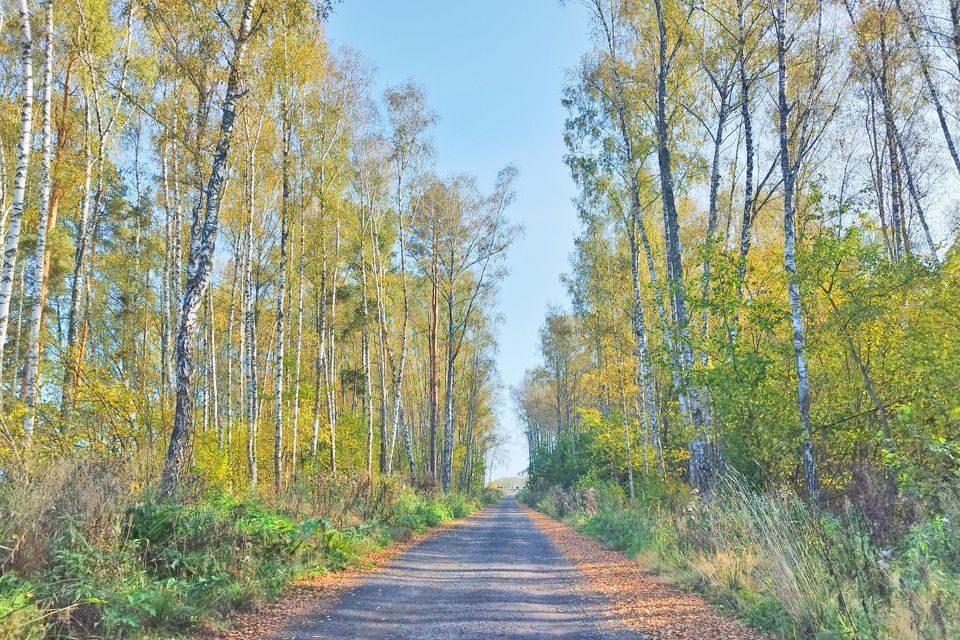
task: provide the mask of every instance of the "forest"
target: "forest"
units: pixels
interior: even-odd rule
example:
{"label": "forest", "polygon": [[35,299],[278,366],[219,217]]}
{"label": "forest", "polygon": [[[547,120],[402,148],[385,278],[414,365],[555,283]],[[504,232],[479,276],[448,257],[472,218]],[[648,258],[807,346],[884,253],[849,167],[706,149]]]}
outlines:
{"label": "forest", "polygon": [[[437,120],[426,89],[412,80],[381,89],[363,54],[331,43],[326,27],[345,5],[329,0],[41,0],[0,2],[0,637],[157,638],[228,629],[235,613],[293,597],[291,587],[328,577],[460,519],[450,535],[431,539],[415,579],[437,589],[437,611],[485,593],[498,614],[528,618],[532,588],[569,597],[564,561],[587,547],[574,529],[636,559],[623,562],[706,599],[770,638],[960,638],[960,268],[958,250],[960,4],[952,0],[577,0],[591,40],[563,89],[565,163],[577,189],[578,231],[564,282],[568,300],[548,310],[539,335],[540,362],[507,394],[498,372],[499,292],[507,283],[510,250],[525,231],[515,220],[519,170],[505,156],[495,176],[439,171]],[[512,399],[530,455],[521,499],[547,518],[486,487],[493,457],[505,436],[497,418]],[[543,568],[486,588],[491,575],[543,564]],[[568,543],[553,561],[540,557],[550,535]],[[484,616],[452,609],[428,624]]]}
{"label": "forest", "polygon": [[497,443],[493,407],[500,394],[496,366],[496,288],[505,274],[504,255],[520,228],[508,219],[516,170],[509,164],[496,176],[438,175],[431,132],[437,119],[422,88],[413,81],[375,92],[371,66],[355,51],[329,46],[324,29],[333,4],[305,1],[217,3],[91,0],[27,2],[3,3],[0,25],[0,233],[4,244],[0,287],[0,441],[0,636],[118,637],[141,630],[179,629],[282,589],[295,573],[339,566],[366,551],[473,509],[484,485],[489,454]]}
{"label": "forest", "polygon": [[739,0],[586,0],[592,44],[567,84],[566,162],[579,188],[580,231],[566,277],[569,307],[549,310],[540,332],[541,365],[528,371],[513,397],[529,441],[529,502],[556,516],[566,516],[600,539],[682,575],[757,625],[787,637],[946,638],[960,634],[960,449],[957,320],[958,299],[957,194],[960,164],[956,147],[960,52],[960,10],[954,0],[777,0],[772,2]]}

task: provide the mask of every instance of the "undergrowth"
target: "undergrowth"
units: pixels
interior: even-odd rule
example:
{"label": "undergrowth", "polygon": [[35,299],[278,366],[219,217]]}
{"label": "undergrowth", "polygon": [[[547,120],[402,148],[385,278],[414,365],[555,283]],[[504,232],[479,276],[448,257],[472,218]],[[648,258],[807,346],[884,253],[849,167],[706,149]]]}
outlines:
{"label": "undergrowth", "polygon": [[114,638],[178,633],[202,623],[215,624],[230,610],[247,608],[254,602],[275,598],[297,577],[337,570],[361,561],[371,551],[467,514],[494,496],[476,498],[418,492],[393,480],[339,479],[340,495],[356,504],[325,505],[332,518],[317,511],[318,503],[303,498],[274,500],[234,497],[223,491],[197,490],[184,502],[159,501],[148,492],[128,494],[126,499],[106,485],[116,480],[101,469],[75,467],[60,471],[61,484],[21,487],[0,483],[0,533],[4,552],[0,582],[0,638],[82,637]]}
{"label": "undergrowth", "polygon": [[751,625],[783,638],[839,639],[894,639],[945,640],[960,638],[960,502],[955,491],[943,491],[939,513],[913,523],[903,534],[879,542],[866,522],[850,505],[836,510],[814,510],[791,492],[776,490],[757,492],[735,478],[726,478],[709,499],[693,498],[685,488],[647,480],[639,485],[637,498],[631,502],[618,485],[586,479],[571,489],[528,490],[521,498],[549,515],[564,520],[608,546],[640,559],[649,569],[662,573],[730,608]]}

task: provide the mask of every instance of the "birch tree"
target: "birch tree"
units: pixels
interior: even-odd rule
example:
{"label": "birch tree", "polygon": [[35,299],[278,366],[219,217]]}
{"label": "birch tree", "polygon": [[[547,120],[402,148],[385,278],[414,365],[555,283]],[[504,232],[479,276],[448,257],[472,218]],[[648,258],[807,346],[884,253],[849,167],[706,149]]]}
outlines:
{"label": "birch tree", "polygon": [[25,380],[25,410],[23,422],[24,433],[30,438],[34,429],[35,411],[39,389],[39,372],[41,356],[40,338],[42,312],[44,301],[41,291],[43,286],[45,265],[47,261],[47,234],[49,226],[51,191],[52,135],[51,112],[53,76],[53,41],[54,35],[53,0],[44,2],[45,34],[42,98],[41,146],[42,151],[38,226],[32,278],[32,305],[29,323]]}
{"label": "birch tree", "polygon": [[[174,355],[177,373],[176,407],[170,441],[166,457],[162,487],[165,494],[172,495],[178,490],[186,472],[190,457],[190,438],[192,426],[193,347],[197,316],[206,288],[209,284],[216,241],[224,175],[234,132],[237,104],[242,96],[243,67],[246,50],[253,33],[255,0],[245,0],[239,20],[223,105],[219,134],[202,202],[196,202],[197,221],[192,230],[186,284],[178,324]],[[203,203],[203,218],[198,217]]]}
{"label": "birch tree", "polygon": [[[30,21],[31,17],[26,0],[18,0],[18,12],[20,27],[21,105],[20,114],[20,132],[17,147],[17,159],[13,186],[11,212],[6,227],[2,271],[0,271],[0,352],[6,345],[14,275],[26,201],[26,183],[32,147],[33,85],[33,38]],[[3,373],[3,358],[0,356],[0,381]]]}

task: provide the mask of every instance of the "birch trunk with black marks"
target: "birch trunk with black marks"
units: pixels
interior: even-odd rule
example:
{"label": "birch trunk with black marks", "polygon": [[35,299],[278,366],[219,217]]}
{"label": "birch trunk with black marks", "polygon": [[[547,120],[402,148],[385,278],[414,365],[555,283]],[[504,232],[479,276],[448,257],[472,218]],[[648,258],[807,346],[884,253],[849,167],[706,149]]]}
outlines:
{"label": "birch trunk with black marks", "polygon": [[31,303],[24,381],[24,393],[25,411],[23,419],[23,429],[27,438],[32,437],[39,391],[39,374],[41,355],[40,343],[42,324],[44,270],[47,260],[47,235],[49,227],[51,196],[52,131],[51,114],[53,71],[53,0],[43,2],[46,28],[44,54],[44,72],[42,94],[41,146],[42,150],[40,183],[39,216],[31,286],[32,290],[30,297]]}
{"label": "birch trunk with black marks", "polygon": [[287,248],[289,236],[288,222],[290,194],[289,158],[291,138],[291,126],[288,119],[286,104],[281,107],[283,114],[283,145],[281,165],[282,176],[280,218],[279,275],[276,302],[276,343],[274,368],[274,491],[278,496],[282,490],[283,478],[283,401],[284,383],[285,327],[287,276]]}
{"label": "birch trunk with black marks", "polygon": [[648,351],[646,323],[640,287],[639,262],[640,258],[637,240],[637,220],[633,218],[630,233],[631,270],[633,290],[632,325],[634,333],[637,383],[642,395],[642,401],[645,405],[648,424],[647,428],[658,464],[663,473],[664,467],[660,437],[660,430],[653,383],[653,376],[650,356]]}
{"label": "birch trunk with black marks", "polygon": [[429,393],[430,413],[429,449],[426,467],[427,473],[431,479],[437,479],[437,470],[436,466],[437,456],[436,442],[439,423],[439,358],[438,347],[439,317],[438,282],[439,274],[436,241],[436,231],[434,231],[433,255],[431,267],[431,297],[429,317],[429,348],[430,370]]}
{"label": "birch trunk with black marks", "polygon": [[173,247],[173,219],[168,171],[168,143],[163,143],[160,154],[161,172],[161,180],[164,208],[164,252],[163,273],[161,287],[161,304],[162,308],[161,329],[161,395],[165,397],[168,387],[173,387],[172,371],[173,309],[176,303],[173,297],[172,287],[173,261],[172,255]]}
{"label": "birch trunk with black marks", "polygon": [[300,388],[301,384],[301,375],[302,353],[304,284],[305,276],[305,248],[304,244],[305,224],[305,212],[301,209],[298,242],[298,276],[297,299],[297,316],[296,323],[294,375],[293,379],[294,391],[292,410],[292,438],[291,449],[292,477],[296,479],[299,451]]}
{"label": "birch trunk with black marks", "polygon": [[361,215],[360,228],[360,258],[361,280],[362,313],[363,323],[361,334],[361,353],[364,381],[364,410],[367,429],[366,440],[366,472],[368,477],[372,477],[373,467],[373,439],[374,431],[373,420],[372,379],[370,347],[370,315],[369,311],[367,271],[367,259],[365,243],[365,238],[367,227],[371,223],[368,209],[370,202],[366,206],[361,201],[360,210]]}
{"label": "birch trunk with black marks", "polygon": [[222,450],[225,442],[225,431],[223,422],[220,415],[219,392],[217,362],[217,357],[215,311],[212,286],[207,288],[207,302],[209,319],[207,343],[208,357],[208,388],[206,392],[208,400],[210,417],[213,427],[217,433],[217,447]]}
{"label": "birch trunk with black marks", "polygon": [[[321,411],[321,398],[324,393],[324,386],[326,367],[325,359],[327,330],[325,324],[325,319],[327,292],[327,263],[326,236],[321,233],[320,248],[320,262],[321,268],[319,289],[315,291],[314,308],[318,348],[315,363],[315,377],[311,445],[311,457],[316,459],[319,451],[319,442]],[[322,193],[320,200],[321,214],[321,222],[323,222],[323,208]]]}
{"label": "birch trunk with black marks", "polygon": [[[713,134],[714,144],[708,200],[708,220],[705,243],[703,268],[701,282],[701,333],[705,340],[708,334],[709,312],[709,302],[711,282],[711,264],[716,238],[718,195],[721,177],[720,172],[721,155],[724,138],[724,131],[729,108],[730,88],[728,79],[723,79],[722,84],[718,81],[715,85],[720,100],[717,113],[717,128]],[[708,351],[704,348],[702,358],[702,366],[707,367]]]}
{"label": "birch trunk with black marks", "polygon": [[195,338],[197,314],[206,289],[210,284],[213,258],[216,242],[223,185],[235,124],[237,104],[242,95],[242,67],[253,24],[254,0],[246,0],[243,7],[223,103],[220,130],[203,196],[205,206],[203,218],[196,220],[197,233],[192,233],[185,289],[180,314],[174,354],[177,373],[176,405],[172,432],[166,456],[161,488],[163,494],[169,496],[177,493],[185,476],[191,457],[191,436],[193,416],[193,349]]}
{"label": "birch trunk with black marks", "polygon": [[84,180],[80,197],[80,208],[78,224],[78,235],[71,290],[66,353],[64,361],[64,378],[62,387],[61,410],[61,423],[64,430],[68,430],[73,406],[73,390],[79,364],[76,360],[75,345],[78,318],[76,316],[80,298],[80,289],[82,282],[83,253],[81,248],[85,247],[91,207],[91,186],[94,161],[90,143],[91,123],[90,103],[85,94],[84,107],[85,120],[84,139]]}
{"label": "birch trunk with black marks", "polygon": [[340,245],[341,241],[340,224],[339,218],[335,222],[335,233],[334,252],[332,264],[331,283],[332,281],[330,312],[328,325],[328,344],[326,368],[328,424],[330,440],[329,445],[329,460],[331,474],[336,474],[337,468],[336,463],[337,445],[336,441],[337,431],[336,380],[336,318],[339,270]]}
{"label": "birch trunk with black marks", "polygon": [[631,247],[631,270],[633,290],[632,326],[634,333],[637,380],[642,403],[648,405],[649,427],[658,460],[662,460],[659,442],[659,429],[655,398],[652,385],[652,368],[647,347],[647,339],[640,280],[638,235],[645,251],[647,268],[660,317],[669,358],[671,380],[678,397],[682,414],[688,414],[686,392],[681,382],[681,375],[667,315],[662,301],[651,249],[645,229],[636,166],[639,160],[634,152],[633,139],[630,132],[623,80],[619,72],[619,46],[617,24],[618,16],[612,13],[608,16],[602,3],[597,0],[595,4],[596,14],[603,27],[607,48],[611,61],[611,72],[614,83],[614,108],[628,182],[630,209],[627,224]]}
{"label": "birch trunk with black marks", "polygon": [[[409,305],[406,264],[406,253],[405,226],[400,183],[398,180],[398,233],[400,272],[402,295],[402,308],[399,362],[394,371],[393,380],[392,415],[391,419],[390,440],[386,471],[388,475],[392,473],[396,439],[402,418],[402,392],[408,347]],[[408,454],[412,456],[412,447]],[[411,469],[413,468],[411,458]]]}
{"label": "birch trunk with black marks", "polygon": [[[3,381],[3,361],[2,352],[6,344],[11,302],[18,250],[26,202],[26,184],[32,144],[33,89],[33,38],[31,30],[30,13],[26,0],[19,0],[17,5],[21,25],[19,62],[21,67],[21,93],[20,130],[17,148],[17,160],[13,186],[11,215],[7,224],[2,267],[0,271],[0,381]],[[2,384],[0,384],[0,397],[2,397]]]}
{"label": "birch trunk with black marks", "polygon": [[455,281],[453,256],[451,254],[448,281],[449,289],[446,293],[447,313],[446,366],[444,413],[444,436],[441,466],[441,487],[445,493],[450,492],[452,477],[452,466],[454,439],[454,391],[456,351],[454,345],[455,336],[454,313]]}
{"label": "birch trunk with black marks", "polygon": [[258,478],[257,453],[257,399],[258,392],[257,367],[256,302],[252,265],[253,259],[254,203],[256,144],[260,130],[258,126],[256,139],[252,142],[248,157],[247,172],[247,198],[246,245],[244,251],[244,338],[245,348],[244,359],[246,438],[247,466],[251,492],[256,490]]}
{"label": "birch trunk with black marks", "polygon": [[797,379],[797,394],[801,428],[805,438],[802,457],[808,496],[814,501],[818,500],[819,490],[812,426],[810,415],[810,394],[806,352],[806,337],[801,295],[797,276],[795,252],[796,236],[796,225],[794,207],[795,174],[796,168],[789,144],[789,120],[791,108],[787,92],[787,0],[780,0],[776,8],[775,25],[777,44],[777,101],[780,165],[783,183],[784,215],[784,261],[788,284],[788,293]]}
{"label": "birch trunk with black marks", "polygon": [[754,193],[754,185],[753,176],[755,160],[755,154],[751,108],[751,81],[748,76],[746,65],[744,13],[744,0],[738,0],[737,5],[738,39],[738,64],[740,87],[740,110],[744,136],[745,152],[746,156],[745,161],[744,194],[739,243],[739,250],[737,264],[735,306],[730,334],[730,344],[735,347],[739,326],[739,320],[746,277],[747,259],[751,243],[753,219]]}
{"label": "birch trunk with black marks", "polygon": [[[88,95],[84,90],[85,108],[85,130],[88,134],[91,128],[91,120],[94,115],[98,134],[96,157],[90,157],[89,144],[85,142],[85,186],[77,232],[68,317],[68,328],[61,405],[61,417],[62,429],[69,430],[74,406],[74,397],[83,359],[87,325],[85,312],[89,297],[89,277],[92,273],[93,254],[97,234],[99,230],[99,214],[104,198],[104,171],[105,157],[126,96],[125,87],[131,50],[133,2],[128,4],[126,15],[126,31],[124,41],[124,53],[113,112],[109,118],[105,119],[98,84],[93,82]],[[92,74],[94,67],[87,42],[81,56]],[[82,5],[78,4],[82,30],[85,40],[89,41]],[[92,200],[89,186],[94,166],[97,174],[96,186]]]}
{"label": "birch trunk with black marks", "polygon": [[[879,69],[870,52],[863,44],[858,44],[867,65],[870,79],[881,100],[882,111],[888,134],[888,141],[891,165],[892,188],[896,197],[897,176],[892,170],[897,161],[905,176],[908,192],[924,233],[932,261],[936,264],[940,263],[937,248],[928,225],[906,147],[896,122],[890,92],[887,63],[888,53],[886,47],[885,39],[881,33],[881,56]],[[906,224],[906,212],[901,202],[899,209],[901,230],[904,252],[909,252],[909,235]],[[894,200],[893,219],[895,241],[897,232],[897,206]],[[845,6],[851,22],[855,22],[853,11],[848,1]]]}
{"label": "birch trunk with black marks", "polygon": [[693,357],[688,332],[688,318],[683,280],[681,250],[671,154],[670,148],[666,107],[667,78],[670,64],[667,49],[667,39],[666,24],[661,0],[654,0],[658,29],[658,49],[654,123],[665,243],[667,283],[670,295],[672,315],[675,321],[679,355],[683,373],[681,381],[687,391],[687,400],[694,426],[708,442],[711,437],[708,414],[705,410],[700,390],[690,384],[688,377],[693,368]]}
{"label": "birch trunk with black marks", "polygon": [[[234,338],[238,297],[241,305],[243,304],[243,296],[240,290],[242,286],[241,278],[242,268],[241,248],[243,241],[243,235],[241,232],[237,237],[233,247],[233,256],[234,268],[231,282],[227,332],[226,356],[227,364],[227,383],[225,420],[226,426],[226,440],[228,456],[230,456],[232,449],[232,435],[235,414],[234,407]],[[243,395],[241,389],[240,398],[241,403]]]}

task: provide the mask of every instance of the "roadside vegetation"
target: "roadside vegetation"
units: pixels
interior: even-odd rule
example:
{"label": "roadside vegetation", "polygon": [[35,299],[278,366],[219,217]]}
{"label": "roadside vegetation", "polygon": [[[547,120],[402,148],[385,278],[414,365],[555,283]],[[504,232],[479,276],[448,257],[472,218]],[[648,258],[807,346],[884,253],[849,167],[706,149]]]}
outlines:
{"label": "roadside vegetation", "polygon": [[453,494],[416,492],[397,479],[317,476],[302,478],[312,488],[280,499],[238,496],[215,485],[195,488],[175,501],[160,499],[151,491],[129,492],[130,468],[102,467],[79,460],[62,460],[52,467],[42,483],[23,492],[6,485],[0,495],[0,507],[5,515],[0,533],[9,546],[0,585],[0,638],[80,637],[123,637],[182,633],[198,625],[217,625],[229,612],[278,597],[293,580],[358,564],[371,552],[470,513],[495,494],[470,499]]}
{"label": "roadside vegetation", "polygon": [[926,514],[898,535],[877,541],[870,524],[852,510],[842,513],[814,510],[789,490],[759,492],[732,475],[722,480],[710,500],[694,498],[682,484],[666,485],[655,479],[645,479],[638,487],[637,498],[629,500],[622,485],[587,477],[572,487],[525,491],[520,497],[543,512],[566,522],[610,547],[618,550],[681,586],[701,592],[730,609],[748,624],[783,638],[927,639],[960,637],[960,501],[953,500],[937,514]]}
{"label": "roadside vegetation", "polygon": [[477,506],[497,436],[496,290],[516,227],[507,217],[516,171],[508,166],[484,183],[470,175],[438,176],[431,132],[437,119],[422,88],[411,81],[374,93],[373,71],[358,53],[329,46],[325,24],[337,2],[297,0],[188,1],[22,0],[0,10],[0,342],[0,637],[118,637],[179,633],[279,593],[295,578],[360,562],[369,551],[468,513]]}
{"label": "roadside vegetation", "polygon": [[960,160],[955,149],[957,77],[959,19],[955,4],[931,0],[847,2],[709,0],[703,4],[666,0],[584,0],[592,41],[565,89],[567,162],[578,187],[581,225],[565,282],[570,306],[549,309],[540,332],[542,361],[514,392],[530,447],[526,500],[726,603],[751,622],[788,638],[960,638],[960,333],[960,268],[956,213]]}

